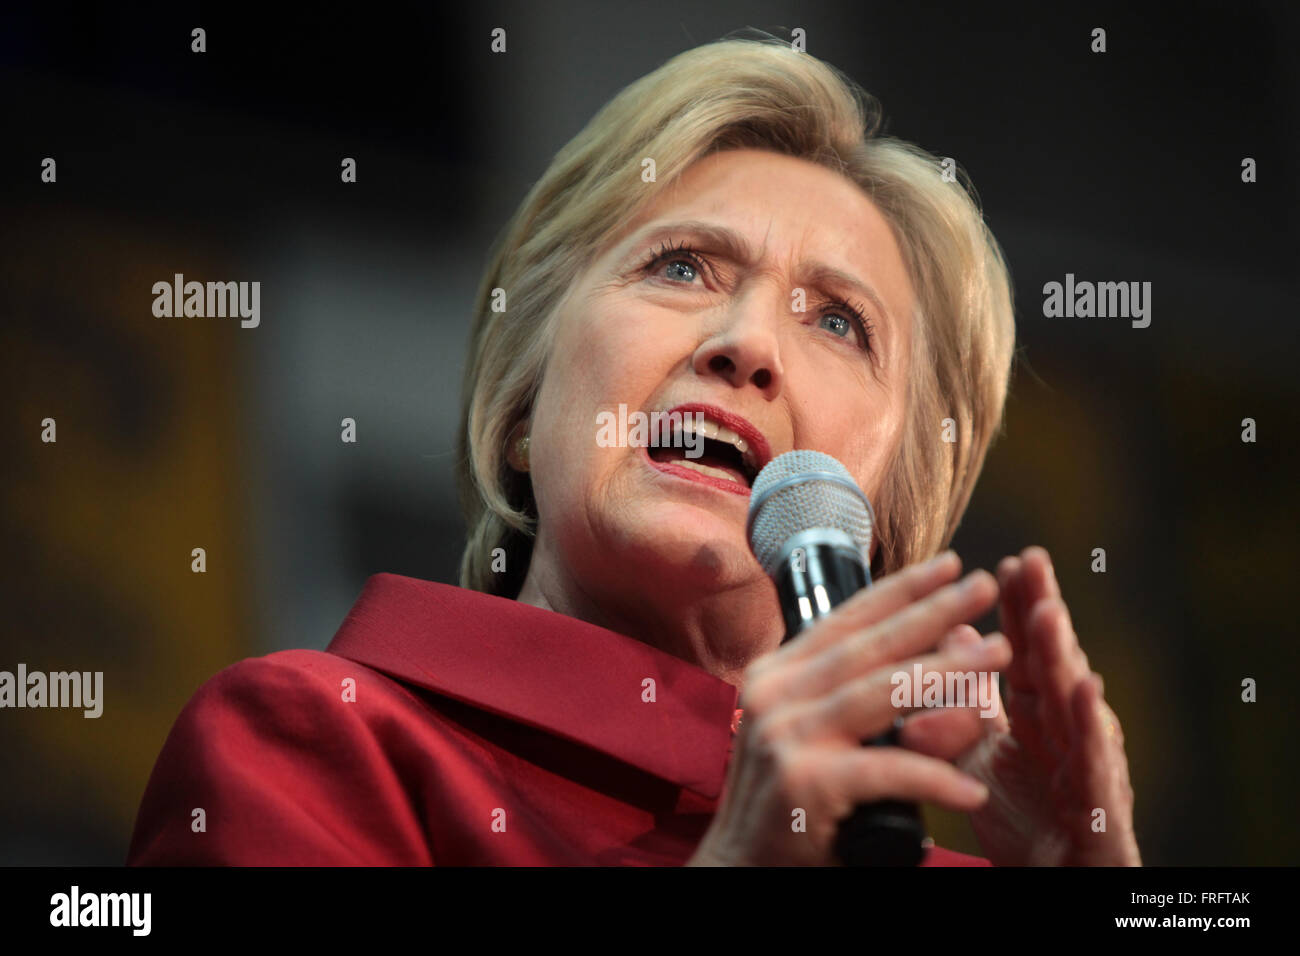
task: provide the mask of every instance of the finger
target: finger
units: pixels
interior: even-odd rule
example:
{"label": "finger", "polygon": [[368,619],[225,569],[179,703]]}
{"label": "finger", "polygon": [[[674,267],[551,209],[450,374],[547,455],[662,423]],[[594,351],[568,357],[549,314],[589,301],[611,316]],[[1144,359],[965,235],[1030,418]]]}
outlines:
{"label": "finger", "polygon": [[[809,742],[830,737],[854,744],[875,737],[888,729],[897,716],[920,710],[930,698],[942,705],[963,705],[973,702],[982,709],[988,705],[988,688],[996,672],[1010,661],[1011,649],[1005,637],[995,633],[975,647],[963,646],[879,669],[842,685],[827,696],[806,701],[791,714],[795,735]],[[948,699],[949,688],[957,694],[957,699]],[[923,685],[917,687],[918,673]]]}
{"label": "finger", "polygon": [[846,818],[857,804],[885,799],[898,799],[938,804],[954,810],[967,812],[979,809],[988,799],[988,790],[982,783],[945,761],[900,748],[875,747],[838,749],[828,756],[826,767],[817,772],[825,774],[824,781],[830,793],[841,795],[833,809],[837,819]]}
{"label": "finger", "polygon": [[996,582],[988,572],[976,569],[959,582],[946,585],[922,600],[909,605],[875,626],[842,639],[815,656],[763,682],[763,688],[755,693],[764,698],[774,694],[779,701],[820,698],[849,682],[872,672],[886,664],[906,660],[935,647],[943,636],[957,625],[978,617],[991,607],[997,596]]}
{"label": "finger", "polygon": [[773,660],[789,662],[811,658],[849,635],[868,628],[927,596],[955,579],[961,571],[961,559],[950,549],[924,563],[915,564],[880,579],[879,583],[861,591],[835,609],[834,613],[805,634],[784,644],[768,657]]}
{"label": "finger", "polygon": [[[1040,546],[1025,548],[1020,557],[1004,559],[999,569],[1004,575],[1002,610],[1005,630],[1013,641],[1014,659],[1007,671],[1006,702],[1007,712],[1018,739],[1041,757],[1059,760],[1068,749],[1068,737],[1064,729],[1069,726],[1068,704],[1062,704],[1059,691],[1054,699],[1041,685],[1044,672],[1042,650],[1030,626],[1031,613],[1044,598],[1060,599],[1060,590],[1048,553]],[[1069,655],[1077,658],[1075,674],[1087,673],[1087,662],[1070,625],[1070,637],[1074,648]],[[1065,614],[1068,626],[1068,610]]]}
{"label": "finger", "polygon": [[[1103,709],[1093,681],[1083,681],[1072,696],[1071,704],[1077,733],[1075,747],[1078,761],[1073,778],[1086,807],[1104,805],[1110,795],[1105,784],[1109,750]],[[1114,809],[1107,806],[1108,814]]]}
{"label": "finger", "polygon": [[1047,730],[1042,718],[1038,694],[1032,690],[1018,689],[1008,686],[1005,690],[1004,702],[1011,731],[1017,741],[1032,757],[1040,767],[1058,767],[1068,749],[1059,745]]}
{"label": "finger", "polygon": [[1088,678],[1090,672],[1082,665],[1082,657],[1066,606],[1059,598],[1044,598],[1035,607],[1029,618],[1030,672],[1037,691],[1042,720],[1053,741],[1062,751],[1067,750],[1074,735],[1072,704],[1071,700],[1080,682]]}
{"label": "finger", "polygon": [[[990,686],[992,700],[987,711],[983,708],[979,711],[979,733],[1004,732],[1011,728],[1002,699],[1000,688],[1000,680],[992,680]],[[973,626],[965,624],[952,629],[939,646],[940,651],[962,646],[974,647],[984,639]],[[927,720],[931,714],[918,714],[908,719],[908,724]],[[1010,668],[1015,666],[1014,650],[1011,664],[1000,673],[1005,674]]]}
{"label": "finger", "polygon": [[[1104,685],[1100,675],[1092,673],[1087,680],[1081,682],[1074,695],[1075,721],[1079,734],[1079,739],[1084,739],[1089,732],[1096,731],[1103,743],[1123,748],[1124,742],[1124,735],[1117,715],[1104,701]],[[1081,713],[1086,717],[1086,721],[1078,719]],[[1084,706],[1092,708],[1084,712]],[[1083,684],[1089,685],[1086,689]]]}
{"label": "finger", "polygon": [[996,573],[1000,589],[999,604],[1002,628],[1015,647],[1021,643],[1022,637],[1019,625],[1020,621],[1018,598],[1019,579],[1023,561],[1018,557],[1006,556],[997,564]]}
{"label": "finger", "polygon": [[1021,554],[1024,569],[1025,583],[1023,594],[1024,606],[1026,611],[1043,598],[1061,598],[1061,593],[1050,556],[1046,549],[1040,546],[1031,546],[1024,549]]}
{"label": "finger", "polygon": [[[1073,752],[1074,762],[1071,775],[1079,791],[1080,804],[1090,819],[1094,808],[1105,809],[1107,825],[1105,834],[1088,833],[1093,840],[1102,837],[1101,842],[1131,846],[1133,851],[1125,862],[1135,864],[1140,862],[1131,833],[1133,793],[1128,776],[1128,762],[1122,746],[1122,732],[1113,711],[1104,704],[1100,676],[1091,673],[1089,679],[1081,682],[1072,700],[1074,722],[1078,734]],[[1113,853],[1098,846],[1098,857],[1113,865],[1115,861]]]}
{"label": "finger", "polygon": [[1012,645],[1015,656],[1007,671],[1008,688],[1032,689],[1032,681],[1028,670],[1029,648],[1025,625],[1025,616],[1022,611],[1021,592],[1023,588],[1023,561],[1018,557],[1006,557],[998,564],[997,573],[1000,587],[999,604],[1000,628],[1007,636]]}
{"label": "finger", "polygon": [[964,707],[945,707],[916,713],[904,720],[898,737],[900,746],[932,757],[952,761],[975,745],[988,731],[988,722],[983,717],[976,701]]}
{"label": "finger", "polygon": [[973,646],[982,639],[977,629],[968,624],[961,624],[949,631],[937,646],[937,650],[942,651],[961,646]]}
{"label": "finger", "polygon": [[[984,733],[1003,733],[1010,730],[1010,723],[1001,692],[1001,684],[1002,676],[1010,666],[1005,667],[997,674],[993,675],[995,679],[991,681],[991,711],[981,710],[980,714]],[[1013,654],[1012,663],[1014,663],[1014,649]]]}

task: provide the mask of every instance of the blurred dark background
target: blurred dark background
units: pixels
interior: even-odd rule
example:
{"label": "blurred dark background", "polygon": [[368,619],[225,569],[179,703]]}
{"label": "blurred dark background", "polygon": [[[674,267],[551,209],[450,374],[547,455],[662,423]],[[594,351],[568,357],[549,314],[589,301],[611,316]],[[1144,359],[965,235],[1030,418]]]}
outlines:
{"label": "blurred dark background", "polygon": [[[325,647],[370,574],[383,571],[454,583],[462,533],[454,492],[454,431],[468,315],[490,242],[556,151],[619,89],[682,50],[749,26],[784,36],[802,26],[810,53],[837,65],[884,102],[888,131],[956,160],[970,173],[1015,278],[1019,359],[1003,437],[994,447],[955,545],[969,566],[987,566],[1033,542],[1051,550],[1084,647],[1127,731],[1140,844],[1151,865],[1297,863],[1295,550],[1297,245],[1297,10],[1287,3],[1177,4],[1177,16],[1094,2],[1008,9],[871,2],[587,2],[389,7],[320,3],[298,12],[175,3],[95,10],[35,4],[0,14],[0,380],[4,388],[0,669],[104,670],[104,716],[54,710],[0,710],[0,864],[120,864],[150,768],[177,713],[202,681],[237,659],[290,647]],[[156,319],[151,286],[180,272],[190,279],[261,281],[261,326],[243,330],[236,319]],[[1152,320],[1043,318],[1043,283],[1078,279],[1152,282]],[[930,818],[939,843],[977,853],[965,821],[936,811]],[[358,183],[340,183],[341,158],[357,158]],[[357,444],[339,441],[341,418],[357,420]],[[1244,677],[1259,681],[1258,703],[1240,702]],[[192,27],[207,30],[207,53],[190,53]],[[207,549],[207,574],[190,572],[193,547]],[[492,28],[507,29],[507,53],[489,51]],[[1107,30],[1107,53],[1089,52],[1093,27]],[[40,442],[43,418],[57,419],[58,443]],[[41,160],[57,159],[57,184],[41,183]],[[1258,182],[1241,182],[1242,158],[1257,160]],[[1095,547],[1106,548],[1107,573],[1089,571]],[[1257,421],[1258,441],[1240,440],[1245,417]]]}

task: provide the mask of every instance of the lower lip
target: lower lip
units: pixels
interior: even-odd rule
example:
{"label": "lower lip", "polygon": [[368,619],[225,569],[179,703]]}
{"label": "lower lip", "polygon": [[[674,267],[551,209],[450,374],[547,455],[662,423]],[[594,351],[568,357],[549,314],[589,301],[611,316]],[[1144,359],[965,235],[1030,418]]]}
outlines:
{"label": "lower lip", "polygon": [[727,479],[713,477],[683,466],[670,462],[657,461],[651,458],[647,448],[643,447],[639,450],[642,458],[653,468],[666,474],[710,486],[729,493],[748,497],[752,490],[744,484]]}

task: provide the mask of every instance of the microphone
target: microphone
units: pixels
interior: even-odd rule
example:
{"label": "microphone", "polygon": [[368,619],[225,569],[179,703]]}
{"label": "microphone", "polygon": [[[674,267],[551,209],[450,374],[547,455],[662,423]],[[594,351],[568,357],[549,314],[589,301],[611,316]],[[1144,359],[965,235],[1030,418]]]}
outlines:
{"label": "microphone", "polygon": [[[753,554],[776,585],[786,629],[785,642],[795,637],[864,587],[870,587],[869,557],[874,521],[872,506],[845,467],[835,458],[816,451],[796,450],[777,456],[760,471],[753,482],[746,531]],[[848,866],[916,866],[923,858],[925,833],[918,806],[907,801],[884,800],[860,804],[839,826],[835,846],[836,855]],[[898,717],[889,731],[862,743],[869,746],[897,745],[902,716]]]}

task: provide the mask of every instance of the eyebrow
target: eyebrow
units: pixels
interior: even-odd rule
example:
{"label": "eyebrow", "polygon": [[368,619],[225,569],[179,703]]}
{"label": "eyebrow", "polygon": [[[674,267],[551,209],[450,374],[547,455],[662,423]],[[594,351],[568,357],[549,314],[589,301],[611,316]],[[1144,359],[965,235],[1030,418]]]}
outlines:
{"label": "eyebrow", "polygon": [[[749,269],[755,264],[758,257],[744,237],[728,227],[700,220],[683,220],[666,223],[659,223],[648,227],[629,242],[628,249],[639,249],[648,243],[680,233],[691,234],[718,249],[727,257]],[[840,269],[815,261],[801,264],[810,284],[824,287],[837,285],[871,301],[879,312],[892,324],[894,315],[884,305],[883,298],[872,285]]]}

